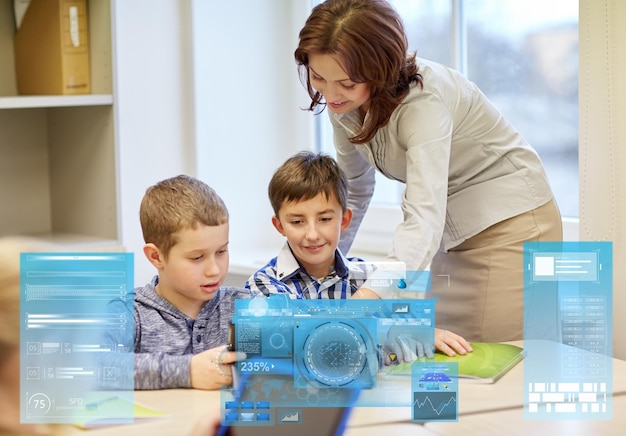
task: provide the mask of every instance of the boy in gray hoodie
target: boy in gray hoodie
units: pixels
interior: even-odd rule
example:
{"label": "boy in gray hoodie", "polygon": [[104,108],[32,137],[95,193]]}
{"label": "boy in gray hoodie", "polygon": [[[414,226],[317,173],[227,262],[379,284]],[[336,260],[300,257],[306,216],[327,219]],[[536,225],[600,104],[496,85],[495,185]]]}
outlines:
{"label": "boy in gray hoodie", "polygon": [[111,339],[128,350],[134,350],[134,389],[196,388],[201,389],[216,389],[232,383],[231,364],[239,358],[246,358],[227,349],[228,332],[236,298],[249,298],[249,292],[242,288],[222,287],[229,265],[229,233],[227,208],[215,191],[204,183],[192,177],[181,175],[159,182],[147,189],[140,207],[140,218],[145,244],[143,250],[146,257],[159,273],[145,286],[135,288],[133,296],[112,302],[109,306],[113,312],[122,313],[134,320],[134,341],[126,334],[115,338],[115,332],[108,333]]}

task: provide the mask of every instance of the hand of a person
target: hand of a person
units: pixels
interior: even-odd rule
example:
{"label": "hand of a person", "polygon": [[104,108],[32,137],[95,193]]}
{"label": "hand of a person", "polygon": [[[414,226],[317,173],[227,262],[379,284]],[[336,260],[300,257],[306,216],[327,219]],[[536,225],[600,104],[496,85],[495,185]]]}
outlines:
{"label": "hand of a person", "polygon": [[455,356],[457,353],[463,355],[473,351],[469,342],[457,334],[446,330],[435,328],[435,348],[439,351],[449,356]]}
{"label": "hand of a person", "polygon": [[449,356],[455,356],[457,353],[463,355],[473,350],[469,342],[459,335],[444,329],[435,328],[434,337],[434,347],[433,345],[430,333],[430,329],[420,326],[402,325],[397,325],[390,328],[387,335],[387,339],[383,347],[384,354],[383,359],[386,365],[405,362],[410,362],[423,357],[434,358],[434,350],[439,351]]}
{"label": "hand of a person", "polygon": [[433,358],[432,330],[423,326],[409,325],[393,325],[388,331],[386,340],[382,347],[383,353],[383,358],[385,365],[396,364],[404,362],[410,362],[423,357]]}
{"label": "hand of a person", "polygon": [[209,390],[218,389],[225,385],[232,385],[232,363],[238,360],[246,358],[245,353],[228,351],[227,346],[220,346],[195,355],[191,359],[190,369],[191,387],[197,389],[202,389]]}

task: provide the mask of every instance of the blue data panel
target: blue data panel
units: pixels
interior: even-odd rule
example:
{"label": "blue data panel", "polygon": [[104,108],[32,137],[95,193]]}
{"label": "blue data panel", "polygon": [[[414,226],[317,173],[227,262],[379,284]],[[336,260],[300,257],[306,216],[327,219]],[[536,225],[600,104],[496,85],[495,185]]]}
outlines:
{"label": "blue data panel", "polygon": [[581,252],[575,251],[569,252],[565,251],[559,252],[554,252],[532,251],[532,266],[531,270],[535,281],[590,281],[594,282],[598,280],[599,266],[600,268],[598,253],[597,251]]}
{"label": "blue data panel", "polygon": [[[324,300],[290,299],[285,293],[268,297],[236,301],[233,322],[232,344],[234,349],[246,353],[247,359],[236,362],[235,369],[236,388],[221,391],[222,423],[234,426],[269,426],[298,421],[297,416],[306,417],[314,408],[347,408],[354,405],[368,407],[411,407],[413,403],[411,384],[411,374],[389,375],[384,371],[385,363],[395,352],[400,341],[409,350],[408,340],[430,348],[434,342],[434,299]],[[447,405],[443,419],[448,417],[452,407]]]}
{"label": "blue data panel", "polygon": [[527,354],[525,361],[525,396],[528,406],[526,413],[527,419],[566,419],[607,420],[612,418],[612,246],[609,242],[543,242],[545,243],[525,243],[525,347]]}
{"label": "blue data panel", "polygon": [[[234,320],[234,348],[248,355],[249,359],[237,362],[237,370],[242,374],[271,374],[276,372],[277,361],[290,367],[295,388],[344,388],[365,389],[377,386],[378,371],[381,365],[381,348],[391,328],[404,328],[422,335],[423,342],[432,344],[434,332],[434,300],[291,300],[285,295],[272,295],[269,299],[237,300]],[[405,405],[411,403],[407,397]]]}
{"label": "blue data panel", "polygon": [[430,292],[432,283],[430,271],[418,270],[407,270],[403,268],[404,264],[399,265],[397,262],[382,262],[380,263],[363,263],[366,265],[375,265],[369,269],[376,270],[369,275],[366,286],[385,298],[414,298],[419,294],[425,294]]}
{"label": "blue data panel", "polygon": [[108,312],[107,305],[112,300],[126,298],[133,285],[133,255],[126,253],[22,253],[20,258],[21,282],[21,421],[27,423],[79,423],[119,418],[122,423],[133,419],[133,378],[125,374],[124,383],[115,385],[121,391],[99,390],[102,385],[120,378],[119,369],[108,356],[133,350],[118,350],[118,345],[105,340],[106,332],[121,331],[132,335],[134,331],[133,319],[127,316]]}
{"label": "blue data panel", "polygon": [[417,422],[432,421],[458,421],[458,362],[414,362],[411,367],[412,375],[411,379],[413,396],[412,413],[412,420]]}

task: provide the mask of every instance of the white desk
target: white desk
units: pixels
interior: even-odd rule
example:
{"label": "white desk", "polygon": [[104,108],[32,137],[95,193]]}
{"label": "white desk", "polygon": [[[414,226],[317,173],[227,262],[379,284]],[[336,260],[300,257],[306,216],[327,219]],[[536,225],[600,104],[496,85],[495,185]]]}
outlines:
{"label": "white desk", "polygon": [[[436,422],[426,423],[423,428],[437,435],[454,436],[487,435],[525,436],[532,435],[569,436],[576,435],[623,436],[626,432],[626,394],[619,394],[613,397],[613,420],[607,420],[528,420],[524,418],[524,408],[510,410],[489,412],[459,417],[459,421],[452,423]],[[399,436],[404,433],[395,433]]]}
{"label": "white desk", "polygon": [[[523,410],[524,404],[524,360],[513,368],[494,384],[479,384],[461,381],[459,385],[458,396],[458,414],[460,419],[465,416],[479,413],[513,409]],[[356,407],[352,414],[351,423],[361,425],[410,422],[412,417],[411,407],[386,408],[366,407]],[[614,395],[626,394],[626,361],[612,359],[613,379],[613,391]],[[554,348],[546,351],[542,356],[545,360],[547,365],[556,365],[560,358],[561,349],[568,346],[556,343]],[[523,341],[510,342],[523,347]],[[409,389],[408,383],[405,388]]]}
{"label": "white desk", "polygon": [[189,389],[174,389],[172,390],[142,391],[135,391],[135,401],[159,411],[166,412],[169,416],[153,420],[125,425],[119,425],[94,429],[90,429],[86,431],[75,428],[69,433],[70,435],[97,436],[135,436],[139,435],[152,436],[188,436],[194,427],[201,419],[212,416],[218,416],[220,409],[220,392]]}
{"label": "white desk", "polygon": [[[393,431],[394,436],[401,436],[406,434],[430,436],[441,435],[506,434],[507,436],[549,433],[553,436],[561,434],[611,434],[615,426],[626,427],[626,376],[626,361],[613,359],[614,421],[528,421],[524,419],[524,360],[494,384],[489,385],[460,382],[458,396],[459,422],[449,422],[411,423],[411,407],[386,408],[374,407],[357,407],[352,412],[345,436],[380,436],[381,432]],[[141,434],[153,436],[188,435],[200,419],[219,414],[220,404],[220,392],[182,389],[154,391],[136,391],[135,396],[136,401],[152,408],[169,413],[169,417],[152,421],[85,431],[74,429],[70,434],[101,436],[134,436]],[[586,430],[572,432],[572,428]],[[410,382],[407,377],[407,390]]]}
{"label": "white desk", "polygon": [[475,436],[494,435],[521,436],[536,435],[565,436],[580,435],[623,436],[626,428],[626,414],[622,412],[626,409],[626,395],[620,395],[613,397],[614,409],[614,416],[612,420],[604,421],[579,420],[531,421],[525,419],[523,409],[517,409],[489,412],[460,416],[458,422],[431,422],[424,425],[407,423],[382,423],[348,428],[343,436],[379,436],[383,435],[404,436]]}
{"label": "white desk", "polygon": [[426,436],[439,436],[439,434],[418,424],[408,423],[382,423],[380,424],[375,424],[362,427],[350,427],[345,431],[343,436]]}

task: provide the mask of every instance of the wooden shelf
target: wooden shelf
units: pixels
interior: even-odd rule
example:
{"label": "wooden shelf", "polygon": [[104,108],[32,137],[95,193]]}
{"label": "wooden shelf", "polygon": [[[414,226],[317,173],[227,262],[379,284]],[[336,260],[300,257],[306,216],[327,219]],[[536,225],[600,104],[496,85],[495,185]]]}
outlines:
{"label": "wooden shelf", "polygon": [[4,205],[0,219],[0,235],[48,235],[42,239],[74,249],[96,249],[119,246],[120,234],[118,229],[119,213],[117,193],[117,150],[114,112],[116,101],[113,91],[112,25],[111,0],[88,0],[89,34],[92,93],[75,95],[19,95],[15,76],[13,0],[0,0],[0,139],[0,204]]}
{"label": "wooden shelf", "polygon": [[113,105],[113,96],[108,94],[87,94],[85,95],[51,96],[22,96],[0,97],[0,109],[42,108],[64,107],[91,106]]}
{"label": "wooden shelf", "polygon": [[14,235],[17,237],[21,237],[34,240],[49,245],[57,250],[64,251],[72,251],[76,252],[91,251],[91,252],[98,251],[108,252],[111,251],[124,251],[124,247],[116,240],[111,240],[84,235],[65,233],[46,233],[42,234],[30,234]]}

